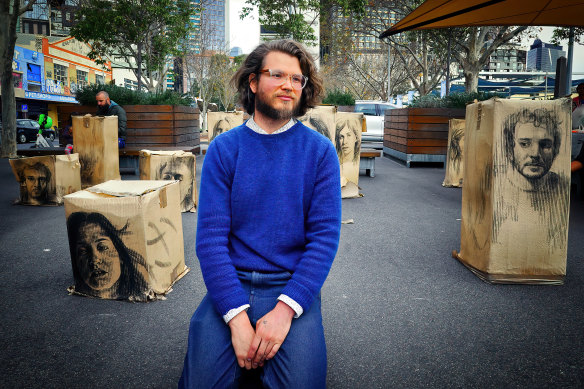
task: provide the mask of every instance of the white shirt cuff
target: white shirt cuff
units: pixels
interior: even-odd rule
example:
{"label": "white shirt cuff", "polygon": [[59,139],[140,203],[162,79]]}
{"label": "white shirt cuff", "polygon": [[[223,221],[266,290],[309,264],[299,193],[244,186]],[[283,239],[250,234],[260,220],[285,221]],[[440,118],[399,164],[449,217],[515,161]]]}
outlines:
{"label": "white shirt cuff", "polygon": [[278,299],[286,304],[295,311],[296,314],[295,314],[294,318],[297,318],[301,316],[303,312],[303,308],[294,300],[288,296],[283,294],[281,294],[278,298]]}
{"label": "white shirt cuff", "polygon": [[232,309],[227,312],[223,317],[223,320],[227,323],[232,319],[238,314],[243,311],[248,309],[250,306],[248,303],[237,308]]}

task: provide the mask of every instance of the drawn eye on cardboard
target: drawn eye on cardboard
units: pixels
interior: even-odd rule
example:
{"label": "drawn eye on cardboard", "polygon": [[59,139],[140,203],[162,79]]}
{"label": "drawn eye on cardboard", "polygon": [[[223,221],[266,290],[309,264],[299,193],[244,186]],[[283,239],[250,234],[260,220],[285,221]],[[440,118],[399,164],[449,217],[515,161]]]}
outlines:
{"label": "drawn eye on cardboard", "polygon": [[207,112],[207,126],[209,134],[209,141],[212,141],[216,137],[221,134],[239,125],[243,124],[243,112]]}

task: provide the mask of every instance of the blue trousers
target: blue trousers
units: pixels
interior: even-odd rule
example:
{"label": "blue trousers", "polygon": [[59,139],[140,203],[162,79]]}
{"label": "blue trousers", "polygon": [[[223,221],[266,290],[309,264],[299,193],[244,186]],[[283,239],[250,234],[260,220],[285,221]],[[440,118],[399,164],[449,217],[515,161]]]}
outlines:
{"label": "blue trousers", "polygon": [[[221,316],[214,308],[210,296],[206,295],[193,315],[190,323],[187,352],[185,358],[183,371],[178,387],[182,389],[237,388],[242,371],[237,362],[234,350],[232,346],[230,329]],[[293,320],[289,333],[275,356],[264,364],[261,378],[264,388],[326,388],[326,348],[322,323],[320,294],[309,309],[304,311],[300,317]],[[247,312],[253,326],[263,316],[276,306],[277,298],[291,276],[289,272],[277,273],[263,273],[238,271],[238,275],[244,289],[249,295],[250,307]]]}

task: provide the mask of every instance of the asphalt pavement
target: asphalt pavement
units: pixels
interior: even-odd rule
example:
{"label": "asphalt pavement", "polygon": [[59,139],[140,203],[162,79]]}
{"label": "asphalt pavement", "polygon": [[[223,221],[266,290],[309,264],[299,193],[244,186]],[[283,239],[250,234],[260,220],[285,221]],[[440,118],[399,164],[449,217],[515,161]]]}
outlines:
{"label": "asphalt pavement", "polygon": [[[343,224],[339,252],[322,291],[324,328],[328,347],[328,388],[584,388],[584,201],[572,194],[566,279],[564,286],[491,285],[483,282],[450,256],[452,251],[460,248],[461,189],[441,187],[445,169],[436,167],[408,168],[390,158],[377,158],[375,178],[360,175],[361,198],[343,200],[343,219],[353,219],[354,224]],[[164,301],[138,303],[104,300],[68,295],[66,290],[73,282],[63,207],[39,207],[11,205],[18,194],[18,186],[6,159],[0,160],[0,245],[1,249],[0,292],[0,378],[1,388],[174,388],[181,373],[190,317],[206,292],[194,249],[197,213],[182,214],[186,262],[192,271],[177,283]],[[197,157],[199,173],[203,157]],[[123,179],[138,179],[132,175],[123,175]]]}

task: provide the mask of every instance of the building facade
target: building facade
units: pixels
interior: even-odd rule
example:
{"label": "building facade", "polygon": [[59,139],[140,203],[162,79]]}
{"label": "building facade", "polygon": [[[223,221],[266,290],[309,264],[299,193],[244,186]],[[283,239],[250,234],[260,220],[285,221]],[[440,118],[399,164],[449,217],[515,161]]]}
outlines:
{"label": "building facade", "polygon": [[519,44],[508,44],[499,47],[491,55],[488,63],[483,70],[490,72],[522,72],[526,71],[526,67],[527,51],[521,49]]}
{"label": "building facade", "polygon": [[542,42],[540,39],[536,39],[530,47],[530,49],[527,55],[527,71],[539,71],[555,73],[557,59],[562,56],[566,57],[566,52],[562,50],[562,46]]}

